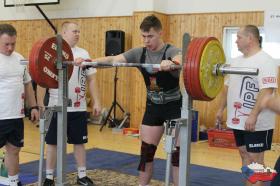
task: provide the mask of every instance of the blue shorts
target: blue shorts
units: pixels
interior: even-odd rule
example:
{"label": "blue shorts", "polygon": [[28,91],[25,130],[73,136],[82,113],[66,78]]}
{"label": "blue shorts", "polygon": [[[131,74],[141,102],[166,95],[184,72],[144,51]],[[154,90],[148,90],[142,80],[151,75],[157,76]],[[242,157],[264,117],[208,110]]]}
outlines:
{"label": "blue shorts", "polygon": [[181,99],[177,101],[173,101],[165,104],[156,104],[152,103],[149,99],[147,99],[146,106],[146,108],[142,122],[143,125],[154,126],[162,126],[165,121],[168,120],[181,118],[181,111],[182,103],[182,99]]}
{"label": "blue shorts", "polygon": [[257,131],[253,132],[240,130],[235,130],[236,129],[233,130],[237,146],[246,146],[247,151],[250,152],[255,153],[259,153],[271,149],[272,138],[273,134],[273,129],[264,131]]}
{"label": "blue shorts", "polygon": [[[88,142],[87,122],[87,113],[85,112],[68,112],[67,115],[67,143],[72,144],[83,144]],[[55,113],[50,124],[48,131],[46,135],[46,143],[52,145],[56,145],[57,143],[57,114]]]}
{"label": "blue shorts", "polygon": [[17,147],[23,147],[24,143],[24,127],[23,118],[18,118],[16,119],[10,119],[0,120],[0,148],[2,148],[7,142]]}

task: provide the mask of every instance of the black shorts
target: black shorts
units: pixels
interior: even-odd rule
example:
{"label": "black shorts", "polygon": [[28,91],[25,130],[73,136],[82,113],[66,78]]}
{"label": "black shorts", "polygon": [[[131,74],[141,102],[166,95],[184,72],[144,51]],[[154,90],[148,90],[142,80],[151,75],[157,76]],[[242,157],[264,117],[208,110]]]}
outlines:
{"label": "black shorts", "polygon": [[272,149],[271,148],[273,132],[273,129],[265,131],[258,131],[252,132],[240,130],[235,130],[236,129],[233,130],[237,146],[243,146],[245,145],[248,152],[257,153]]}
{"label": "black shorts", "polygon": [[[68,121],[67,128],[67,143],[72,144],[83,144],[88,142],[87,122],[87,113],[85,112],[68,112],[67,115],[67,123]],[[56,145],[57,143],[57,116],[56,112],[53,116],[52,120],[47,133],[46,136],[46,142],[47,144]]]}
{"label": "black shorts", "polygon": [[22,117],[17,119],[12,119],[0,120],[0,148],[2,148],[8,142],[13,145],[17,147],[23,147],[24,143],[24,125]]}
{"label": "black shorts", "polygon": [[182,99],[181,99],[177,101],[173,101],[166,104],[155,104],[151,102],[151,101],[147,99],[146,104],[146,108],[142,122],[143,125],[154,126],[162,126],[165,121],[168,120],[181,118],[181,111],[182,103]]}

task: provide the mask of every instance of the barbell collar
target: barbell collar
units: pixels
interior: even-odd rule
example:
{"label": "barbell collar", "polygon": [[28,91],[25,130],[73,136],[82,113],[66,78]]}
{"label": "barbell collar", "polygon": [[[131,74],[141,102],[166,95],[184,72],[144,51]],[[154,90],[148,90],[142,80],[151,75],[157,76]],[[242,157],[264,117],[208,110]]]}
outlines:
{"label": "barbell collar", "polygon": [[240,67],[232,67],[228,64],[215,64],[212,73],[214,75],[220,76],[221,75],[229,74],[246,75],[258,75],[259,71],[259,69],[257,68]]}

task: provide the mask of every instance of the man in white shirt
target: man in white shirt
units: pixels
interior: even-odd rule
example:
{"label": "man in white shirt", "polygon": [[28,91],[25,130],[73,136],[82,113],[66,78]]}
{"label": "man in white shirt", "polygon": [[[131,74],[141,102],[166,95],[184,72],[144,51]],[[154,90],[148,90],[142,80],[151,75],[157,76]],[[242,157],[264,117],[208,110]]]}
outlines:
{"label": "man in white shirt", "polygon": [[[74,145],[74,155],[76,160],[78,172],[77,183],[79,185],[95,185],[90,178],[86,176],[86,153],[84,144],[88,142],[87,129],[87,121],[86,88],[86,82],[88,80],[89,90],[94,101],[93,108],[93,115],[100,115],[101,107],[99,100],[98,91],[96,84],[96,69],[92,68],[85,69],[78,66],[74,66],[73,72],[68,85],[68,92],[72,105],[67,108],[68,115],[67,132],[67,142]],[[46,136],[47,149],[46,168],[46,178],[44,182],[44,186],[50,186],[54,185],[54,179],[53,175],[56,162],[57,140],[57,117],[54,115]],[[62,25],[62,30],[61,34],[63,38],[70,46],[73,53],[74,59],[80,58],[89,59],[90,57],[87,51],[76,46],[79,40],[80,32],[79,27],[76,23],[70,22],[64,22]],[[49,106],[57,105],[58,99],[58,89],[50,89],[49,92],[50,97],[49,100]],[[38,104],[43,107],[44,103],[45,89],[38,87],[37,90]]]}
{"label": "man in white shirt", "polygon": [[[236,42],[239,50],[243,55],[233,60],[230,66],[237,67],[247,67],[258,68],[259,72],[258,76],[238,75],[229,75],[226,81],[220,106],[217,113],[217,122],[221,122],[224,108],[227,107],[227,126],[233,129],[236,141],[242,161],[242,166],[246,166],[254,162],[261,164],[264,164],[264,151],[270,150],[271,146],[273,131],[275,123],[275,114],[268,110],[261,110],[260,104],[265,97],[272,94],[277,87],[277,66],[271,57],[260,48],[260,37],[258,28],[253,25],[246,25],[238,31]],[[254,185],[255,186],[262,186],[263,182],[259,182],[252,184],[248,181],[246,181],[246,186]]]}
{"label": "man in white shirt", "polygon": [[20,64],[20,60],[24,57],[15,51],[15,49],[17,34],[16,29],[12,25],[6,24],[0,24],[0,106],[0,147],[5,146],[6,151],[5,160],[5,165],[8,169],[9,185],[13,186],[22,185],[18,178],[19,168],[19,153],[24,144],[24,127],[23,118],[25,117],[24,112],[24,101],[26,97],[31,110],[31,120],[35,121],[39,119],[38,108],[37,106],[33,89],[31,82],[31,78],[27,70],[26,66]]}

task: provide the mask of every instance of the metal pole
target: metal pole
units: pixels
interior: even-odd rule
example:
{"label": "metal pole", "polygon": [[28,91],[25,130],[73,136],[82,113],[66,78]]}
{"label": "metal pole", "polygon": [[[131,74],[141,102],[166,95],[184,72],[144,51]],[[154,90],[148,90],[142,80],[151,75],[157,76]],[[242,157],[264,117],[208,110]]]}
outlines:
{"label": "metal pole", "polygon": [[167,121],[166,123],[165,130],[165,146],[164,148],[167,154],[166,160],[166,164],[165,181],[165,186],[169,186],[170,180],[171,164],[171,160],[173,149],[173,141],[172,130],[171,121]]}
{"label": "metal pole", "polygon": [[186,120],[182,120],[183,123],[180,129],[180,151],[179,170],[179,186],[190,186],[190,159],[191,145],[190,147],[191,142],[191,138],[192,112],[192,106],[193,102],[192,98],[189,97],[188,104],[188,117]]}
{"label": "metal pole", "polygon": [[[188,108],[187,106],[188,112],[188,118],[181,121],[183,122],[180,129],[180,136],[179,134],[180,140],[180,148],[179,169],[179,186],[190,186],[190,148],[191,134],[192,116],[192,112],[193,102],[192,98],[188,96]],[[184,56],[185,56],[187,52],[187,48],[190,41],[190,35],[186,32],[183,37],[182,47],[183,49],[182,58],[182,62],[184,62]]]}
{"label": "metal pole", "polygon": [[62,65],[62,39],[61,35],[57,35],[57,64],[59,84],[58,91],[58,105],[62,109],[58,109],[57,114],[57,181],[56,185],[60,186],[63,185],[67,185],[66,180],[65,170],[66,160],[66,144],[67,122],[67,108],[68,98],[67,94],[68,90],[67,65]]}
{"label": "metal pole", "polygon": [[46,15],[39,6],[40,5],[36,4],[34,5],[41,14],[45,19],[54,31],[55,33],[56,34],[57,34],[57,30],[53,23],[52,23]]}
{"label": "metal pole", "polygon": [[[172,151],[171,152],[167,152],[166,166],[165,179],[165,186],[169,186],[170,180],[171,165]],[[167,137],[166,140],[168,140],[167,138],[169,138]],[[167,143],[169,142],[165,142]],[[170,144],[166,144],[168,145]],[[170,138],[170,135],[169,137]]]}
{"label": "metal pole", "polygon": [[39,169],[38,182],[38,186],[42,186],[43,176],[43,169],[44,155],[45,139],[45,120],[43,117],[42,120],[41,118],[39,122],[40,134],[40,152]]}
{"label": "metal pole", "polygon": [[50,123],[52,119],[53,114],[53,110],[49,107],[48,106],[45,110],[45,111],[40,110],[40,119],[39,123],[40,135],[40,153],[39,168],[38,185],[39,186],[41,186],[43,182],[43,172],[44,156],[45,138],[45,133],[46,135],[47,128],[49,128]]}

